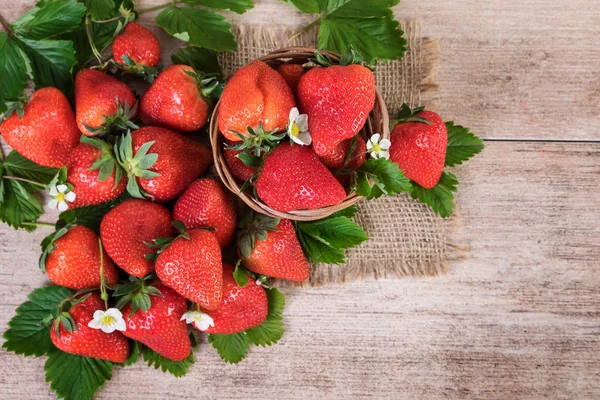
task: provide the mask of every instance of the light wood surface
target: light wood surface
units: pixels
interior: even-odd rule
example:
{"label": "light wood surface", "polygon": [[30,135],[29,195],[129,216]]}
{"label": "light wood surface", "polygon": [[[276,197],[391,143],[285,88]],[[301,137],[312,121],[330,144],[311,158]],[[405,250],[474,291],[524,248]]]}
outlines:
{"label": "light wood surface", "polygon": [[[455,241],[470,244],[470,258],[450,265],[448,274],[437,278],[370,281],[320,289],[286,289],[288,305],[286,312],[287,333],[282,343],[271,348],[254,350],[239,366],[224,365],[204,342],[191,373],[183,379],[174,379],[139,364],[118,372],[99,394],[100,399],[142,399],[190,398],[213,399],[263,398],[500,398],[600,398],[600,197],[600,143],[554,143],[488,142],[484,153],[457,171],[461,182],[458,203],[463,226],[451,233]],[[521,0],[513,2],[406,0],[396,14],[423,19],[425,34],[442,39],[439,109],[445,118],[454,118],[487,138],[600,139],[600,14],[594,1]],[[42,232],[27,234],[0,227],[0,323],[3,327],[29,292],[45,281],[36,264]],[[0,351],[0,398],[52,399],[43,375],[43,360],[27,359]],[[242,16],[229,15],[237,21],[300,25],[313,17],[299,15],[278,0],[260,0],[254,10]],[[0,13],[12,20],[32,4],[30,0],[0,3]],[[141,2],[145,5],[162,3],[158,0]]]}

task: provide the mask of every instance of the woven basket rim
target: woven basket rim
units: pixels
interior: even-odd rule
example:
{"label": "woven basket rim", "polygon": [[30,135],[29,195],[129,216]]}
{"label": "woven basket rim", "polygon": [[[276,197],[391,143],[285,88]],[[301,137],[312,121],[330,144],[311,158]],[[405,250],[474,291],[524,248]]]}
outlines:
{"label": "woven basket rim", "polygon": [[[220,99],[215,106],[210,121],[210,138],[216,170],[225,187],[238,197],[253,210],[262,214],[276,218],[283,218],[298,221],[312,221],[322,219],[353,205],[364,198],[357,195],[354,191],[350,191],[342,203],[313,210],[297,210],[286,212],[280,212],[269,207],[261,200],[253,196],[251,191],[240,192],[241,185],[237,183],[226,162],[223,153],[223,137],[220,132],[218,124],[218,118]],[[293,61],[307,63],[314,56],[314,52],[318,51],[322,54],[326,54],[335,61],[339,61],[341,57],[338,53],[307,47],[285,47],[274,51],[253,61],[259,60],[266,62],[272,66]],[[367,138],[376,133],[380,133],[382,137],[389,139],[390,135],[389,124],[389,115],[383,97],[378,89],[376,89],[376,98],[374,107],[360,133]]]}

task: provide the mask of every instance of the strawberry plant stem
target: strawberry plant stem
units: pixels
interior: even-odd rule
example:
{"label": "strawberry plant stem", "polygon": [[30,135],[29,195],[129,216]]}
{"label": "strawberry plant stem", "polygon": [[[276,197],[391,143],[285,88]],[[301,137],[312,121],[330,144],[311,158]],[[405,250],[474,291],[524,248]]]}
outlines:
{"label": "strawberry plant stem", "polygon": [[299,31],[291,36],[288,40],[291,41],[310,29],[321,21],[321,18],[319,18],[317,19],[308,25],[303,28]]}
{"label": "strawberry plant stem", "polygon": [[5,32],[11,36],[13,35],[13,32],[10,26],[1,14],[0,16],[0,23],[5,31]]}
{"label": "strawberry plant stem", "polygon": [[90,45],[91,48],[94,55],[100,64],[103,64],[103,61],[101,55],[97,49],[97,48],[93,40],[91,32],[91,21],[90,16],[86,17],[86,32]]}
{"label": "strawberry plant stem", "polygon": [[108,310],[108,294],[106,290],[105,280],[104,275],[104,264],[103,249],[102,242],[100,237],[98,237],[98,241],[100,258],[100,285],[101,297],[105,304],[105,309]]}
{"label": "strawberry plant stem", "polygon": [[55,224],[42,222],[24,222],[20,225],[26,226],[45,227],[49,227],[54,228],[55,226]]}
{"label": "strawberry plant stem", "polygon": [[8,176],[6,175],[1,178],[6,179],[8,179],[25,182],[30,184],[38,186],[44,188],[48,187],[46,186],[48,185],[44,184],[27,179],[19,177],[13,176]]}
{"label": "strawberry plant stem", "polygon": [[125,15],[121,14],[117,16],[106,20],[92,20],[90,21],[97,24],[101,24],[113,22],[117,20],[125,17]]}

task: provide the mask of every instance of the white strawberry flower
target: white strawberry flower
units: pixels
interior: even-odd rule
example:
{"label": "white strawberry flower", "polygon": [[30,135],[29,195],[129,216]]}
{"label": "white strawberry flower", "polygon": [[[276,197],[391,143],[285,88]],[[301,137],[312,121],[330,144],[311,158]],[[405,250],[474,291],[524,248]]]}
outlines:
{"label": "white strawberry flower", "polygon": [[381,135],[378,133],[376,133],[368,140],[367,145],[367,151],[370,152],[371,157],[375,159],[382,158],[389,159],[390,155],[389,153],[389,149],[391,145],[391,141],[388,139],[381,139]]}
{"label": "white strawberry flower", "polygon": [[308,114],[300,114],[299,109],[295,107],[290,110],[289,119],[287,127],[287,131],[288,135],[294,143],[309,146],[312,142],[312,138],[308,129]]}
{"label": "white strawberry flower", "polygon": [[122,332],[126,330],[126,324],[124,320],[121,312],[116,308],[110,308],[106,311],[100,310],[95,311],[93,315],[93,319],[88,323],[88,327],[95,329],[99,329],[106,333],[111,333],[117,330]]}
{"label": "white strawberry flower", "polygon": [[49,200],[48,205],[51,209],[57,209],[61,212],[66,211],[69,207],[68,203],[74,202],[76,198],[76,194],[72,191],[68,191],[68,186],[64,184],[58,184],[60,185],[50,187],[49,194],[52,198]]}
{"label": "white strawberry flower", "polygon": [[212,317],[205,313],[198,311],[189,311],[184,313],[181,320],[185,320],[187,324],[193,324],[201,331],[206,331],[210,327],[214,327],[214,321]]}

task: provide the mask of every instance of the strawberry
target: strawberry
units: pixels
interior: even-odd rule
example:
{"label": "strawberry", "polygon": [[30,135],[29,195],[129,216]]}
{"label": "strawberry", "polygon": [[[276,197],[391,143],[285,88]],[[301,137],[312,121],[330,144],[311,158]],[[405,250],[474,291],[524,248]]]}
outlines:
{"label": "strawberry", "polygon": [[[125,177],[122,175],[116,165],[111,168],[109,176],[102,176],[99,165],[106,163],[111,164],[115,163],[110,144],[99,142],[95,142],[99,147],[85,143],[81,143],[72,151],[67,168],[67,181],[73,186],[73,190],[76,194],[76,200],[71,204],[71,208],[75,208],[85,206],[95,205],[112,200],[120,196],[125,191],[126,183]],[[118,174],[118,184],[115,183]]]}
{"label": "strawberry", "polygon": [[[209,326],[205,332],[212,334],[231,334],[243,331],[260,325],[266,318],[268,314],[268,299],[265,290],[262,286],[255,284],[253,280],[249,277],[249,282],[244,287],[240,287],[236,282],[233,276],[234,267],[226,263],[223,267],[223,295],[222,300],[218,308],[212,311],[206,310],[201,310],[212,318],[213,322],[213,326]],[[196,323],[191,325],[198,329]]]}
{"label": "strawberry", "polygon": [[[105,305],[96,291],[82,301],[71,301],[72,306],[68,312],[70,317],[58,319],[54,322],[50,331],[50,337],[53,344],[59,349],[68,353],[94,358],[99,358],[121,364],[127,360],[129,353],[129,344],[126,338],[121,332],[117,331],[106,333],[101,330],[88,327],[88,323],[93,319],[94,312],[98,310],[105,311]],[[65,319],[67,319],[67,325],[65,325]]]}
{"label": "strawberry", "polygon": [[76,75],[75,82],[76,117],[79,130],[88,137],[111,132],[117,129],[125,130],[129,128],[138,128],[130,121],[135,119],[137,115],[137,99],[131,90],[122,82],[100,71],[91,69],[83,69]]}
{"label": "strawberry", "polygon": [[243,259],[244,266],[253,272],[276,278],[295,281],[303,281],[309,278],[310,272],[309,264],[304,256],[302,248],[297,238],[295,230],[290,220],[284,219],[275,219],[259,214],[250,213],[241,223],[238,241],[238,248]]}
{"label": "strawberry", "polygon": [[123,202],[108,212],[101,221],[100,234],[106,251],[118,266],[129,274],[139,278],[148,274],[154,270],[153,262],[145,256],[156,253],[144,243],[151,243],[153,239],[161,238],[174,237],[176,233],[174,228],[171,224],[171,214],[168,209],[158,204],[142,200],[132,199]]}
{"label": "strawberry", "polygon": [[286,130],[290,110],[295,107],[295,101],[290,88],[282,76],[265,63],[261,61],[255,61],[239,70],[228,82],[221,98],[218,120],[220,131],[226,138],[232,141],[239,141],[243,140],[234,132],[249,137],[248,126],[255,130],[260,126],[265,132]]}
{"label": "strawberry", "polygon": [[195,229],[183,233],[158,254],[155,267],[157,275],[161,281],[181,295],[207,309],[212,310],[217,308],[221,300],[223,280],[222,273],[221,251],[218,240],[213,233],[203,229]]}
{"label": "strawberry", "polygon": [[188,230],[196,228],[211,227],[215,229],[213,232],[219,243],[222,249],[227,247],[232,241],[237,225],[237,216],[233,197],[231,193],[221,187],[220,183],[213,179],[207,178],[201,178],[192,183],[180,197],[175,204],[173,212],[174,218],[183,222]]}
{"label": "strawberry", "polygon": [[[343,168],[353,170],[359,167],[364,163],[366,156],[366,143],[362,136],[358,135],[355,138],[347,139],[343,141],[331,151],[320,157],[320,160],[332,171],[337,171]],[[354,146],[354,150],[351,156],[348,159],[348,152],[351,146]],[[355,145],[351,144],[353,140],[355,140]]]}
{"label": "strawberry", "polygon": [[[119,151],[118,158],[120,163],[127,172],[129,180],[128,190],[131,195],[140,198],[145,194],[160,202],[164,202],[175,198],[206,170],[212,162],[212,154],[211,150],[199,143],[181,134],[160,127],[144,127],[124,136],[118,145]],[[139,191],[139,184],[143,191]]]}
{"label": "strawberry", "polygon": [[255,184],[258,195],[267,205],[275,210],[284,212],[303,209],[316,209],[332,205],[338,204],[344,200],[346,196],[345,190],[310,148],[298,145],[291,145],[286,142],[276,147],[267,157],[260,175]]}
{"label": "strawberry", "polygon": [[215,80],[209,78],[207,83],[192,67],[185,65],[172,65],[161,72],[152,85],[143,96],[140,105],[140,117],[145,124],[160,126],[181,132],[192,132],[200,129],[207,123],[209,107],[207,99],[217,87]]}
{"label": "strawberry", "polygon": [[224,158],[230,171],[234,177],[239,183],[243,183],[250,179],[256,170],[257,169],[246,165],[239,159],[238,154],[242,153],[242,150],[236,150],[228,148],[224,148],[223,151]]}
{"label": "strawberry", "polygon": [[444,122],[438,114],[430,111],[424,111],[420,108],[409,117],[395,126],[391,136],[390,159],[399,165],[400,169],[404,171],[404,175],[426,189],[432,188],[438,183],[444,168],[448,135],[447,129]]}
{"label": "strawberry", "polygon": [[101,259],[100,255],[99,238],[91,229],[81,225],[62,228],[42,243],[44,251],[40,260],[40,265],[43,271],[47,273],[49,279],[55,284],[77,290],[100,287],[101,281],[101,260],[103,269],[102,273],[109,285],[117,284],[118,280],[118,273],[113,263],[104,250]]}
{"label": "strawberry", "polygon": [[76,147],[79,141],[80,133],[75,120],[75,116],[67,99],[60,90],[52,87],[45,87],[34,92],[28,104],[21,110],[22,104],[15,103],[16,110],[0,126],[0,132],[7,143],[23,156],[43,166],[58,168],[65,166],[68,161],[70,152]]}
{"label": "strawberry", "polygon": [[122,311],[126,324],[126,330],[123,334],[128,337],[142,343],[169,360],[176,361],[181,361],[187,358],[192,350],[186,322],[180,319],[187,310],[187,300],[165,285],[159,283],[149,288],[143,285],[133,297],[137,296],[146,297],[146,307],[137,307],[135,299],[123,307]]}
{"label": "strawberry", "polygon": [[306,72],[302,65],[289,63],[285,63],[280,65],[277,69],[277,71],[284,79],[288,84],[293,93],[296,93],[297,87],[299,82],[301,78]]}
{"label": "strawberry", "polygon": [[132,61],[135,65],[150,67],[156,66],[160,62],[161,50],[159,42],[155,35],[148,29],[136,22],[129,22],[124,31],[114,39],[112,48],[113,54],[113,58],[117,63],[128,66],[127,58]]}
{"label": "strawberry", "polygon": [[348,65],[344,66],[334,65],[325,68],[318,66],[308,71],[300,80],[297,91],[298,102],[301,108],[308,116],[309,129],[313,140],[313,149],[317,155],[323,156],[334,149],[341,142],[358,134],[374,106],[376,94],[374,75],[370,70],[361,65]]}

